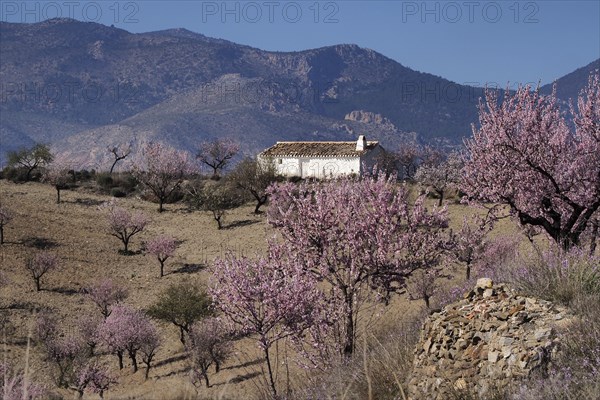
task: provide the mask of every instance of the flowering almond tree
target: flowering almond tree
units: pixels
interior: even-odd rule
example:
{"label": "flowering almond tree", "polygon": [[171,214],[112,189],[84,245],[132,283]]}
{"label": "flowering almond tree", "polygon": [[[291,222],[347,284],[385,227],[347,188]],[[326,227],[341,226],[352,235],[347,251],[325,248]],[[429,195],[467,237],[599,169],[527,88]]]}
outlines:
{"label": "flowering almond tree", "polygon": [[107,278],[99,281],[90,287],[86,289],[86,296],[100,308],[101,313],[105,319],[110,315],[111,309],[112,306],[126,299],[128,295],[127,289],[114,283],[112,280]]}
{"label": "flowering almond tree", "polygon": [[451,189],[459,187],[461,179],[462,161],[461,156],[457,153],[451,153],[444,161],[437,163],[425,163],[419,167],[415,175],[415,179],[424,186],[432,188],[439,196],[438,206],[442,205],[446,192]]}
{"label": "flowering almond tree", "polygon": [[412,180],[417,169],[420,155],[422,150],[419,145],[411,142],[404,142],[399,146],[397,151],[395,152],[395,156],[398,164],[401,168],[401,177],[408,180]]}
{"label": "flowering almond tree", "polygon": [[466,280],[470,280],[472,267],[485,253],[488,246],[487,235],[491,230],[493,226],[493,220],[476,216],[472,216],[470,222],[467,217],[464,217],[462,226],[459,231],[452,235],[453,245],[450,250],[456,260],[465,264],[466,268]]}
{"label": "flowering almond tree", "polygon": [[42,176],[42,181],[51,184],[55,189],[57,193],[57,199],[56,203],[60,204],[61,200],[60,195],[61,190],[68,188],[69,181],[73,179],[73,175],[69,172],[73,170],[68,166],[68,165],[54,161],[46,167]]}
{"label": "flowering almond tree", "polygon": [[155,256],[158,260],[160,264],[160,277],[164,277],[164,264],[167,259],[173,256],[177,247],[175,239],[169,236],[164,235],[160,235],[146,242],[145,246],[146,248],[146,253]]}
{"label": "flowering almond tree", "polygon": [[265,357],[271,391],[274,398],[278,397],[270,352],[272,345],[286,337],[299,336],[314,323],[315,312],[322,302],[322,295],[318,289],[315,280],[310,278],[295,261],[293,257],[286,257],[284,253],[279,252],[279,248],[274,247],[268,257],[255,259],[237,258],[230,254],[215,263],[211,289],[216,306],[233,325],[234,330],[240,334],[255,335]]}
{"label": "flowering almond tree", "polygon": [[226,138],[224,139],[218,139],[208,142],[203,142],[200,146],[197,156],[200,162],[210,167],[213,171],[213,179],[219,179],[219,171],[223,170],[234,156],[239,152],[239,144],[231,139]]}
{"label": "flowering almond tree", "polygon": [[186,347],[191,359],[194,382],[203,379],[207,388],[211,386],[208,375],[208,370],[211,365],[215,364],[215,372],[218,373],[220,369],[220,364],[225,361],[232,351],[232,344],[226,329],[223,325],[220,320],[214,317],[211,317],[195,323],[190,331],[189,340]]}
{"label": "flowering almond tree", "polygon": [[104,392],[108,390],[111,384],[117,383],[116,378],[110,375],[109,371],[104,367],[102,367],[96,363],[91,363],[91,362],[84,365],[77,371],[74,388],[79,393],[79,398],[83,398],[84,393],[86,390],[99,395],[102,400]]}
{"label": "flowering almond tree", "polygon": [[47,273],[57,268],[59,263],[59,259],[57,255],[53,253],[47,252],[41,252],[26,261],[25,266],[27,270],[32,277],[35,283],[36,291],[41,291],[41,278]]}
{"label": "flowering almond tree", "polygon": [[149,344],[157,344],[157,333],[156,329],[149,319],[140,311],[124,305],[116,305],[112,307],[112,312],[100,326],[98,330],[98,334],[102,343],[106,346],[111,353],[117,355],[119,363],[119,368],[123,369],[123,357],[126,352],[129,356],[132,363],[134,373],[138,371],[137,356],[137,352],[144,347],[146,348]]}
{"label": "flowering almond tree", "polygon": [[390,294],[404,286],[406,278],[416,269],[429,269],[437,265],[446,244],[446,234],[447,220],[445,210],[428,211],[424,204],[425,196],[419,197],[414,204],[409,203],[406,190],[394,183],[395,177],[386,178],[382,175],[360,179],[345,178],[326,183],[304,183],[297,186],[287,183],[271,187],[271,205],[268,211],[268,221],[278,229],[288,253],[294,255],[296,265],[317,282],[327,282],[331,287],[327,303],[335,307],[342,307],[344,312],[343,341],[341,348],[346,355],[353,353],[355,345],[357,317],[361,307],[375,291],[379,298],[386,300]]}
{"label": "flowering almond tree", "polygon": [[581,236],[600,207],[600,80],[597,74],[590,77],[587,88],[580,94],[576,109],[572,107],[573,125],[562,115],[554,92],[548,96],[541,95],[538,90],[533,91],[528,87],[521,87],[513,94],[507,91],[501,104],[495,91],[486,91],[486,102],[479,105],[480,129],[473,127],[473,138],[466,142],[469,155],[466,160],[464,190],[470,198],[485,202],[507,204],[521,224],[541,227],[555,241],[565,248],[579,245]]}
{"label": "flowering almond tree", "polygon": [[144,188],[151,192],[158,199],[159,205],[159,212],[163,212],[163,204],[177,188],[178,189],[185,178],[196,171],[193,164],[189,158],[187,153],[165,145],[160,143],[149,143],[142,150],[144,160],[133,168],[133,175],[140,181]]}
{"label": "flowering almond tree", "polygon": [[124,246],[123,254],[129,254],[129,243],[132,237],[144,230],[149,221],[147,217],[143,213],[139,212],[133,213],[121,207],[117,206],[115,202],[113,201],[104,204],[102,207],[108,210],[107,220],[109,229],[109,234],[121,240]]}
{"label": "flowering almond tree", "polygon": [[4,244],[4,229],[5,225],[9,223],[12,219],[13,217],[13,213],[8,209],[6,207],[0,206],[0,244]]}

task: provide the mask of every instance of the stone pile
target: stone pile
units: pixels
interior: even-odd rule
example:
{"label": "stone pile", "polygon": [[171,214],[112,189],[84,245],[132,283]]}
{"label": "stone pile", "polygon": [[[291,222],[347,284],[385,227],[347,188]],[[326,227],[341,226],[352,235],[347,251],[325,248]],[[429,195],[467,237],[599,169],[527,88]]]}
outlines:
{"label": "stone pile", "polygon": [[419,342],[416,347],[413,368],[408,387],[409,400],[445,400],[463,391],[477,393],[482,399],[495,387],[505,387],[517,379],[529,376],[534,371],[547,368],[556,355],[560,339],[559,332],[573,318],[567,309],[542,300],[520,296],[504,285],[494,285],[490,279],[479,279],[475,288],[467,293],[462,300],[447,306],[439,312],[433,313],[424,323]]}

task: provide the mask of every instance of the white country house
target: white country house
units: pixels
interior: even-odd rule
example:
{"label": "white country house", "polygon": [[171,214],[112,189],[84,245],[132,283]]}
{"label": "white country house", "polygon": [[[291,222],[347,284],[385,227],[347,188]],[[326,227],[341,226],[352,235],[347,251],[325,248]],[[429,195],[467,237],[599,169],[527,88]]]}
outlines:
{"label": "white country house", "polygon": [[377,141],[367,141],[365,135],[360,135],[357,141],[323,142],[278,142],[258,155],[259,160],[273,162],[278,173],[288,177],[315,178],[331,178],[353,174],[361,175],[366,171],[372,170],[380,157],[385,151]]}

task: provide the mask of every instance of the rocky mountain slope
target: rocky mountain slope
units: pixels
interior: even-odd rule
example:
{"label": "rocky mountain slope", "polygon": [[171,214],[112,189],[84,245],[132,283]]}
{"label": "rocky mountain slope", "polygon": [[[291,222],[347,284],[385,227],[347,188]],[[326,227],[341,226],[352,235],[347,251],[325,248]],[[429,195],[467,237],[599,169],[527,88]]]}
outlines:
{"label": "rocky mountain slope", "polygon": [[[230,136],[242,141],[244,152],[255,153],[279,140],[347,140],[363,133],[391,148],[407,137],[455,144],[470,133],[470,124],[476,120],[476,105],[482,89],[455,84],[442,78],[412,70],[376,52],[353,45],[339,45],[297,52],[268,52],[180,29],[137,34],[99,24],[68,19],[55,19],[33,24],[0,23],[0,144],[0,165],[5,159],[6,151],[41,142],[50,143],[62,156],[102,168],[106,160],[106,146],[130,140],[136,146],[147,140],[161,140],[192,152],[200,141],[216,136]],[[370,113],[379,117],[363,118]]]}

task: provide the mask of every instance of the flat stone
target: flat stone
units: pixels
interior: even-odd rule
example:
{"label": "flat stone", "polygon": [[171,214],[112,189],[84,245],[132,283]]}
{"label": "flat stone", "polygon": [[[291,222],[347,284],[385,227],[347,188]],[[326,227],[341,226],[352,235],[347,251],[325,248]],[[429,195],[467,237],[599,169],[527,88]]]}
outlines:
{"label": "flat stone", "polygon": [[428,354],[431,347],[432,343],[431,339],[427,339],[423,345],[423,349],[426,354]]}
{"label": "flat stone", "polygon": [[463,390],[467,389],[467,382],[462,378],[458,378],[454,383],[454,388],[457,390]]}
{"label": "flat stone", "polygon": [[477,288],[481,288],[485,289],[494,287],[493,286],[493,282],[492,279],[488,278],[480,278],[477,280],[476,287]]}
{"label": "flat stone", "polygon": [[499,353],[495,351],[492,351],[488,352],[488,361],[494,363],[495,363],[498,361]]}
{"label": "flat stone", "polygon": [[541,341],[549,337],[552,331],[551,328],[546,327],[544,328],[540,328],[535,331],[534,336],[537,341]]}
{"label": "flat stone", "polygon": [[504,347],[505,346],[509,346],[513,344],[514,340],[513,338],[509,337],[501,337],[498,341],[499,345]]}

